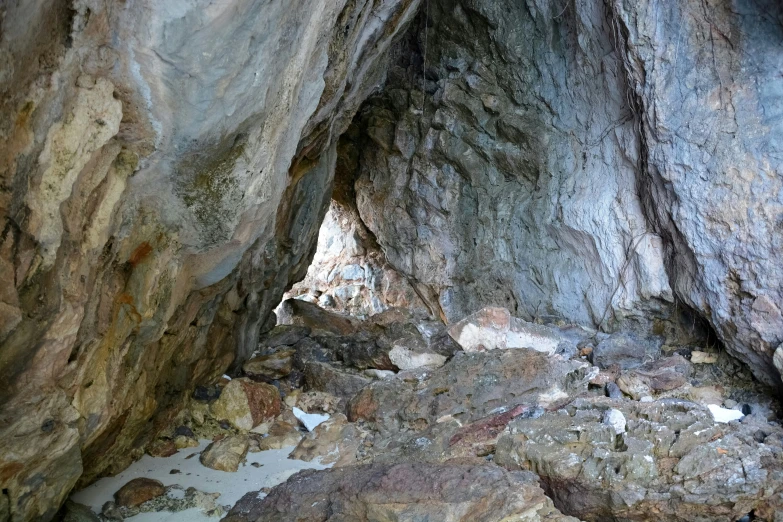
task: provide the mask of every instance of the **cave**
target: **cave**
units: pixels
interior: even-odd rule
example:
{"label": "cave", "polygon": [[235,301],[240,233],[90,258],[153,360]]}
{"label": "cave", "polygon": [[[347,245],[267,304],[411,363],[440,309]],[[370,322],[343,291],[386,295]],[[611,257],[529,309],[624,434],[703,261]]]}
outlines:
{"label": "cave", "polygon": [[163,520],[564,520],[780,520],[783,515],[783,379],[783,122],[783,7],[775,0],[527,0],[33,0],[0,4],[0,428],[0,521]]}

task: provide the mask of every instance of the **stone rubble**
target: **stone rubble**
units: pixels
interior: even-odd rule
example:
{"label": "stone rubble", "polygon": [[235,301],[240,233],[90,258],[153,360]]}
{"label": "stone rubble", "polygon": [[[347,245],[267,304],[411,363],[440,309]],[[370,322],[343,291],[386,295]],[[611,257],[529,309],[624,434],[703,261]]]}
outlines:
{"label": "stone rubble", "polygon": [[[242,365],[231,380],[222,380],[206,402],[196,396],[173,428],[158,439],[158,446],[176,452],[205,437],[214,440],[198,456],[203,466],[236,474],[249,454],[294,447],[288,458],[333,467],[319,472],[301,472],[273,489],[249,493],[232,508],[225,521],[342,520],[350,512],[360,520],[393,517],[492,522],[505,516],[533,520],[601,520],[611,517],[632,520],[653,516],[670,520],[736,520],[751,512],[760,520],[774,522],[783,505],[783,430],[778,422],[779,407],[762,386],[745,383],[741,367],[723,354],[712,352],[713,362],[693,362],[693,347],[664,346],[630,333],[607,335],[565,325],[523,325],[527,332],[543,332],[551,350],[508,343],[510,332],[524,331],[506,309],[484,309],[447,330],[459,345],[493,349],[450,349],[439,364],[385,369],[385,359],[371,356],[403,342],[423,355],[446,329],[414,314],[392,310],[363,321],[288,302],[289,322],[308,326],[276,327],[259,341],[259,354],[285,353],[293,371],[304,375],[296,387],[288,376],[260,375],[253,366]],[[473,493],[456,503],[466,488],[448,477],[460,475]],[[106,508],[104,518],[128,506],[118,500]],[[597,349],[602,368],[596,367],[596,352],[576,348],[589,345]],[[314,318],[328,322],[320,328]],[[476,325],[469,338],[463,334]]]}

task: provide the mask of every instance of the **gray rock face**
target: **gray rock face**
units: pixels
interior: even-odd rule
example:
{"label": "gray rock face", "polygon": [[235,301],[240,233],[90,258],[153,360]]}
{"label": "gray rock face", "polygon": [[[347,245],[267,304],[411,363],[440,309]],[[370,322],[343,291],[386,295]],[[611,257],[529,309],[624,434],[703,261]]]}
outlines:
{"label": "gray rock face", "polygon": [[735,9],[727,3],[706,12],[686,3],[670,8],[663,2],[646,0],[639,2],[613,1],[616,22],[625,36],[620,45],[632,89],[632,100],[639,117],[643,143],[640,187],[649,220],[665,240],[671,285],[678,296],[709,319],[730,352],[748,364],[762,381],[781,383],[771,363],[774,350],[783,339],[783,282],[781,228],[783,221],[783,179],[778,151],[783,143],[783,128],[777,116],[783,93],[778,73],[783,63],[783,56],[769,43],[783,39],[783,27],[770,17],[781,16],[781,4],[771,1],[757,2]]}
{"label": "gray rock face", "polygon": [[[779,149],[783,131],[775,112],[783,93],[777,74],[783,59],[773,43],[781,40],[780,5],[769,0],[734,10],[727,4],[710,14],[687,2],[672,9],[665,1],[582,1],[574,3],[459,0],[431,1],[426,50],[423,23],[415,37],[401,44],[384,93],[370,100],[361,112],[362,154],[357,171],[356,196],[361,217],[383,248],[389,263],[426,291],[431,306],[453,321],[488,305],[504,306],[525,319],[550,315],[609,330],[622,322],[674,334],[684,303],[709,321],[731,353],[749,365],[760,380],[781,384],[771,356],[783,337],[780,223],[783,218]],[[421,80],[423,64],[410,56],[426,51],[426,81]]]}
{"label": "gray rock face", "polygon": [[586,324],[607,326],[614,320],[667,306],[673,298],[663,263],[663,243],[647,223],[636,187],[641,145],[627,100],[626,84],[603,1],[583,2],[565,9],[557,2],[522,3],[511,0],[495,2],[440,0],[431,2],[428,36],[426,96],[420,90],[421,64],[406,63],[407,54],[424,45],[422,29],[417,43],[409,42],[382,95],[370,100],[362,112],[366,143],[355,188],[361,216],[383,248],[392,266],[432,289],[437,308],[450,320],[457,320],[489,304],[505,307],[523,319],[552,315]]}

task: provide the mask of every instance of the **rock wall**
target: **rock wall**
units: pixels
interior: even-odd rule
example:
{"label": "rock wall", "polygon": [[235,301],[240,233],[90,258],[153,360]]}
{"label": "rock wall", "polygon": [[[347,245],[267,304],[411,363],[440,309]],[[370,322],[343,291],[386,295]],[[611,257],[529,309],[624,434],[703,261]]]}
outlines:
{"label": "rock wall", "polygon": [[781,383],[771,358],[783,335],[780,222],[783,214],[779,153],[780,131],[778,115],[783,86],[777,75],[781,65],[781,6],[770,1],[748,5],[729,2],[602,2],[432,0],[427,25],[399,44],[384,93],[370,99],[360,113],[363,142],[356,192],[361,218],[380,243],[390,264],[416,284],[430,288],[431,303],[452,321],[488,304],[504,306],[525,319],[552,316],[610,330],[623,323],[678,337],[689,336],[687,311],[694,310],[711,324],[730,353],[749,365],[757,377],[768,383]]}
{"label": "rock wall", "polygon": [[49,520],[74,484],[123,469],[186,399],[195,384],[219,376],[237,354],[244,357],[256,347],[259,327],[288,286],[305,275],[331,191],[337,137],[346,129],[357,107],[383,77],[387,49],[417,11],[419,0],[349,0],[153,1],[38,0],[4,3],[0,8],[0,338],[0,520]]}

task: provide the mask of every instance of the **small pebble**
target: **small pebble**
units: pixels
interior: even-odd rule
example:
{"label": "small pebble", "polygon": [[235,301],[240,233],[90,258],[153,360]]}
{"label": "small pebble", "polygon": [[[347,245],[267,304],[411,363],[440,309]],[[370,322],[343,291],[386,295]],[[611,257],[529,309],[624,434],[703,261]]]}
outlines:
{"label": "small pebble", "polygon": [[171,470],[170,470],[169,474],[180,474],[181,472],[181,471],[177,469],[173,469]]}
{"label": "small pebble", "polygon": [[736,407],[738,403],[735,401],[730,399],[726,399],[724,402],[724,407],[729,408],[727,409],[732,409]]}

